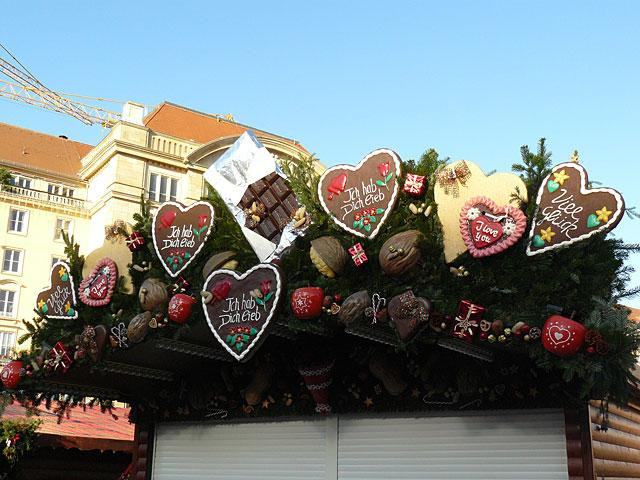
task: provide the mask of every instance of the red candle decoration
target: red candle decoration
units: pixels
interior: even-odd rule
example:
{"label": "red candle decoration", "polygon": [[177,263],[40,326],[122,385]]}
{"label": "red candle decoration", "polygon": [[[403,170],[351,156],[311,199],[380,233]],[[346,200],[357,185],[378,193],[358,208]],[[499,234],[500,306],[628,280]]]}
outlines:
{"label": "red candle decoration", "polygon": [[8,389],[15,389],[19,385],[21,378],[21,374],[23,366],[22,361],[14,360],[5,365],[0,374],[0,378],[4,387]]}
{"label": "red candle decoration", "polygon": [[550,352],[561,357],[574,355],[584,343],[587,330],[585,326],[574,320],[558,315],[552,315],[547,319],[543,328],[541,341],[544,348]]}
{"label": "red candle decoration", "polygon": [[168,315],[170,320],[179,324],[183,324],[187,322],[192,312],[192,308],[195,303],[195,299],[187,294],[181,293],[176,293],[171,299],[168,306]]}
{"label": "red candle decoration", "polygon": [[459,302],[457,314],[454,320],[453,335],[465,341],[471,342],[474,336],[478,332],[485,308],[479,305],[474,304],[468,300],[463,300]]}
{"label": "red candle decoration", "polygon": [[307,320],[316,318],[321,316],[324,298],[324,290],[319,287],[304,287],[296,289],[292,294],[291,299],[291,309],[296,318],[303,320]]}

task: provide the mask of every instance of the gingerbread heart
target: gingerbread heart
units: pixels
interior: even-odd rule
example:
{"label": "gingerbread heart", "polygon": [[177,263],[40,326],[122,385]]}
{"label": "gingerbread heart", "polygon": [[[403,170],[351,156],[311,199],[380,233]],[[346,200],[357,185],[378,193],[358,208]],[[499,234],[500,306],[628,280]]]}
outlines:
{"label": "gingerbread heart", "polygon": [[97,263],[88,276],[83,279],[80,285],[78,294],[81,301],[87,305],[97,307],[107,305],[110,301],[113,294],[118,276],[118,271],[115,262],[108,258],[103,258]]}
{"label": "gingerbread heart", "polygon": [[459,222],[461,235],[471,255],[477,258],[497,254],[516,244],[525,232],[527,222],[526,217],[522,211],[512,206],[499,206],[492,199],[482,196],[472,198],[466,202],[460,212]]}
{"label": "gingerbread heart", "polygon": [[527,193],[526,185],[518,176],[510,173],[495,173],[488,176],[475,164],[469,161],[461,160],[452,163],[443,168],[436,173],[436,180],[434,184],[434,197],[437,204],[437,214],[442,225],[445,260],[448,264],[467,250],[468,246],[461,234],[460,223],[460,213],[465,204],[474,197],[485,196],[499,205],[510,205],[514,207],[519,207],[520,200],[526,201]]}
{"label": "gingerbread heart", "polygon": [[267,329],[279,305],[282,292],[282,278],[278,269],[273,264],[258,264],[241,275],[233,271],[224,269],[213,271],[206,280],[204,290],[212,294],[208,302],[203,296],[202,304],[209,327],[220,344],[238,361],[244,361],[248,359],[267,335]]}
{"label": "gingerbread heart", "polygon": [[153,219],[152,231],[154,248],[168,274],[174,277],[178,276],[193,260],[202,248],[211,230],[214,212],[212,207],[208,202],[200,201],[194,203],[187,207],[177,202],[164,202],[156,212]]}
{"label": "gingerbread heart", "polygon": [[51,269],[50,276],[50,285],[39,293],[36,300],[37,306],[37,311],[49,319],[74,319],[78,317],[78,313],[76,309],[76,301],[74,284],[69,265],[65,262],[61,261],[56,261]]}
{"label": "gingerbread heart", "polygon": [[622,195],[612,188],[588,188],[588,176],[584,167],[576,163],[564,163],[555,166],[540,186],[537,197],[537,208],[529,235],[529,242],[526,253],[531,256],[575,243],[602,232],[610,231],[619,223],[623,216],[625,207]]}
{"label": "gingerbread heart", "polygon": [[398,188],[397,178],[400,174],[401,166],[400,158],[394,151],[387,149],[378,149],[369,154],[355,166],[345,165],[337,165],[326,170],[320,178],[318,185],[318,196],[323,207],[331,217],[335,223],[349,233],[365,238],[374,238],[377,234],[393,208],[397,200]]}

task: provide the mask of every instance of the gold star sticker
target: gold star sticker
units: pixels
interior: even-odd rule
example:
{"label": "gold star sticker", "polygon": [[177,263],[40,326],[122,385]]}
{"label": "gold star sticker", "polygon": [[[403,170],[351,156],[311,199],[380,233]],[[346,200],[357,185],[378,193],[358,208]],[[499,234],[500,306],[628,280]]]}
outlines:
{"label": "gold star sticker", "polygon": [[541,239],[549,243],[552,241],[552,237],[556,234],[551,230],[551,226],[550,226],[546,229],[541,229],[540,232]]}
{"label": "gold star sticker", "polygon": [[65,305],[65,311],[69,311],[71,309],[71,305],[70,302],[67,302]]}
{"label": "gold star sticker", "polygon": [[567,175],[564,169],[563,169],[558,172],[553,172],[554,179],[558,184],[563,185],[566,180],[569,179],[569,175]]}
{"label": "gold star sticker", "polygon": [[262,408],[264,409],[268,409],[270,405],[270,402],[268,398],[267,398],[263,400],[262,404]]}
{"label": "gold star sticker", "polygon": [[37,304],[38,309],[41,310],[42,310],[42,308],[45,304],[46,303],[42,300],[40,300]]}
{"label": "gold star sticker", "polygon": [[604,222],[608,222],[609,218],[609,217],[612,213],[612,211],[608,211],[606,207],[607,206],[603,206],[601,210],[596,210],[597,217],[600,221]]}
{"label": "gold star sticker", "polygon": [[60,267],[60,268],[58,272],[60,277],[63,277],[66,273],[66,269],[64,267]]}
{"label": "gold star sticker", "polygon": [[364,405],[368,408],[372,406],[373,404],[373,400],[369,397],[367,397],[364,401]]}

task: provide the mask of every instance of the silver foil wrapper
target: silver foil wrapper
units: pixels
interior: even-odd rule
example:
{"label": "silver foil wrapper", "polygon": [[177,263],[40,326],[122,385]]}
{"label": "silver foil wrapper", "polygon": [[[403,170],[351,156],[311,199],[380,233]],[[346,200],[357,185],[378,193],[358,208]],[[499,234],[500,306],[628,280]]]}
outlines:
{"label": "silver foil wrapper", "polygon": [[259,258],[261,262],[269,262],[276,258],[280,258],[292,245],[294,241],[305,233],[306,228],[295,228],[293,219],[285,226],[277,243],[273,242],[246,226],[246,214],[239,205],[248,187],[255,182],[273,173],[277,174],[286,180],[286,177],[276,162],[276,157],[266,149],[250,130],[241,135],[238,139],[219,159],[214,162],[204,174],[205,180],[217,191],[236,220],[248,241]]}

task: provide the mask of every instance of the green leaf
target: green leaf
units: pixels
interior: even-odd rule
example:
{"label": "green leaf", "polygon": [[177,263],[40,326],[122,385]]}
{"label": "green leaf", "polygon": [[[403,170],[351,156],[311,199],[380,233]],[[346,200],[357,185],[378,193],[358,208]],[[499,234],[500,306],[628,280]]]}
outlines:
{"label": "green leaf", "polygon": [[364,228],[367,232],[370,232],[371,230],[371,225],[369,224],[370,225],[365,225]]}
{"label": "green leaf", "polygon": [[377,185],[381,186],[385,186],[385,183],[381,180],[377,180],[376,183]]}
{"label": "green leaf", "polygon": [[256,298],[256,303],[259,305],[264,305],[264,303],[262,299],[260,298]]}
{"label": "green leaf", "polygon": [[359,221],[354,221],[353,224],[353,228],[358,228]]}
{"label": "green leaf", "polygon": [[250,332],[250,336],[251,335],[253,336],[257,334],[257,329],[255,328],[251,328]]}
{"label": "green leaf", "polygon": [[264,303],[268,302],[272,297],[273,296],[273,292],[271,292],[267,294],[264,298]]}
{"label": "green leaf", "polygon": [[195,229],[196,228],[192,228],[193,233],[197,236],[199,237],[200,235],[200,231]]}
{"label": "green leaf", "polygon": [[377,214],[381,214],[385,211],[384,208],[377,208],[376,213]]}
{"label": "green leaf", "polygon": [[371,223],[376,223],[377,221],[375,217],[376,216],[370,216],[369,218]]}
{"label": "green leaf", "polygon": [[393,176],[393,173],[389,173],[385,178],[385,182],[389,182]]}
{"label": "green leaf", "polygon": [[234,336],[232,335],[228,335],[226,339],[226,343],[230,345],[232,345],[234,342]]}

